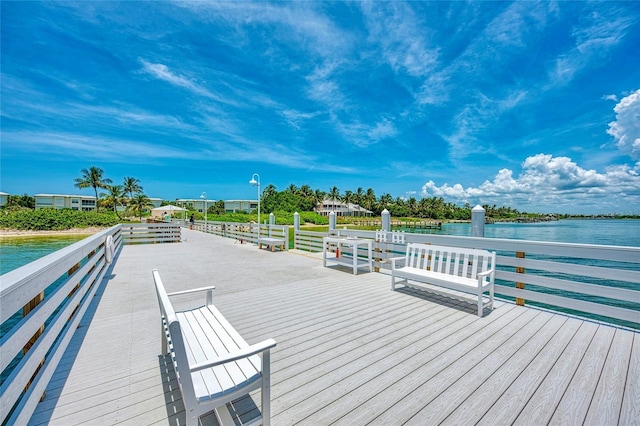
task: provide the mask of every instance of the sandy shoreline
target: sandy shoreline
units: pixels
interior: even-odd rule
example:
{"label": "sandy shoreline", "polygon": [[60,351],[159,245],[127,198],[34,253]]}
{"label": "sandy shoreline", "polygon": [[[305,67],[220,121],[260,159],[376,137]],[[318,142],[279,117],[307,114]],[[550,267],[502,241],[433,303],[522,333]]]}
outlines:
{"label": "sandy shoreline", "polygon": [[32,236],[45,236],[68,235],[92,235],[109,228],[105,227],[89,227],[85,228],[74,228],[66,230],[56,230],[52,231],[36,230],[26,230],[4,229],[0,229],[0,238],[2,238]]}

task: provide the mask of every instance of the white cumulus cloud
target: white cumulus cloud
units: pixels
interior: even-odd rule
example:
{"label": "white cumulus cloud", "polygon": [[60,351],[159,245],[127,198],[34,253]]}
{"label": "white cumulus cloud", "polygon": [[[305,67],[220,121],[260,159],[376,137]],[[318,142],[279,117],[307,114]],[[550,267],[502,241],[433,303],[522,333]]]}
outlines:
{"label": "white cumulus cloud", "polygon": [[628,155],[635,160],[640,160],[640,89],[621,99],[615,107],[614,110],[616,114],[616,120],[610,123],[607,133],[615,138],[617,147],[624,153]]}
{"label": "white cumulus cloud", "polygon": [[452,184],[446,183],[439,186],[431,180],[422,186],[422,197],[440,196],[462,202],[507,205],[521,209],[533,206],[559,212],[571,210],[580,205],[585,212],[590,211],[595,213],[615,209],[622,209],[640,205],[640,176],[638,167],[633,168],[626,165],[611,166],[603,172],[582,168],[568,157],[554,157],[548,154],[537,154],[526,159],[522,164],[522,171],[518,176],[514,176],[514,171],[505,168],[499,171],[491,181],[488,180],[476,187],[463,187],[460,183]]}

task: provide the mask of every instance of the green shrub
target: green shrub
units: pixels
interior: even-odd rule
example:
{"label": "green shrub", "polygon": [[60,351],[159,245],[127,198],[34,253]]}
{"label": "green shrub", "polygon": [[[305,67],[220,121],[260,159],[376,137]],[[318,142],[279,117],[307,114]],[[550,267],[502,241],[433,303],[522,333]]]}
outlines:
{"label": "green shrub", "polygon": [[[208,220],[223,222],[230,222],[247,223],[252,221],[257,223],[258,219],[257,212],[255,213],[227,213],[220,215],[208,214]],[[313,212],[299,212],[301,224],[310,223],[321,225],[328,225],[328,218]],[[294,225],[294,213],[283,211],[274,211],[275,223],[278,225]],[[262,223],[269,223],[269,214],[261,214],[260,219]],[[196,213],[195,218],[201,220],[205,217],[201,215],[200,219]]]}
{"label": "green shrub", "polygon": [[118,224],[119,221],[114,212],[105,213],[92,211],[90,212],[77,211],[69,209],[61,209],[45,208],[36,210],[25,209],[17,210],[7,210],[0,212],[0,228],[5,229],[28,230],[65,230],[74,228],[97,227],[109,227]]}

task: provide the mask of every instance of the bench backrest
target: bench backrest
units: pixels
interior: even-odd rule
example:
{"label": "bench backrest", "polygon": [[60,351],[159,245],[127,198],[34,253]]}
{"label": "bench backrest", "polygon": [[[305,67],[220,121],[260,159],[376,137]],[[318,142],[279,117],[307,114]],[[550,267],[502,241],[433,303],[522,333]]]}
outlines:
{"label": "bench backrest", "polygon": [[165,329],[169,330],[171,342],[173,349],[173,360],[175,371],[182,395],[190,403],[195,403],[195,392],[182,333],[181,327],[172,304],[162,282],[158,271],[154,269],[153,274],[154,281],[163,323],[162,330],[162,354],[168,354],[168,337]]}
{"label": "bench backrest", "polygon": [[408,243],[405,261],[405,266],[442,273],[476,279],[478,273],[490,270],[495,267],[495,252],[490,252],[485,250],[432,245],[417,243]]}

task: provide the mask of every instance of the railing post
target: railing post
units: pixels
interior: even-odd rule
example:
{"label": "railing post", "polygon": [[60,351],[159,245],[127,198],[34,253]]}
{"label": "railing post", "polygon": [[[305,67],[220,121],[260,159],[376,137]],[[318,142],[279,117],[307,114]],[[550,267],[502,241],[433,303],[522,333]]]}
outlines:
{"label": "railing post", "polygon": [[[376,231],[376,236],[375,241],[377,245],[374,249],[374,257],[373,259],[375,263],[380,264],[382,260],[380,253],[382,252],[380,248],[380,243],[381,245],[384,241],[386,244],[386,232],[384,231]],[[380,271],[380,267],[378,266],[374,266],[374,270],[375,272],[379,272]]]}
{"label": "railing post", "polygon": [[336,220],[335,211],[334,213],[333,211],[329,213],[329,231],[335,231],[336,227]]}
{"label": "railing post", "polygon": [[[525,299],[516,297],[516,304],[520,306],[524,306],[525,304]],[[516,258],[520,258],[524,259],[525,257],[525,253],[523,252],[518,251],[517,253],[516,251]],[[521,282],[516,282],[516,288],[520,289],[524,289],[525,288],[525,284]],[[523,267],[516,267],[516,273],[520,273],[524,274],[525,272],[525,268]]]}
{"label": "railing post", "polygon": [[385,208],[381,213],[381,226],[383,231],[385,231],[389,232],[391,229],[391,219],[390,212]]}
{"label": "railing post", "polygon": [[472,209],[472,237],[484,237],[485,214],[485,210],[482,206],[478,205]]}
{"label": "railing post", "polygon": [[298,212],[295,212],[293,216],[294,216],[294,249],[298,249],[298,241],[297,237],[300,230],[300,216]]}
{"label": "railing post", "polygon": [[269,216],[269,224],[268,233],[268,237],[272,237],[272,227],[275,223],[275,217],[272,211]]}

